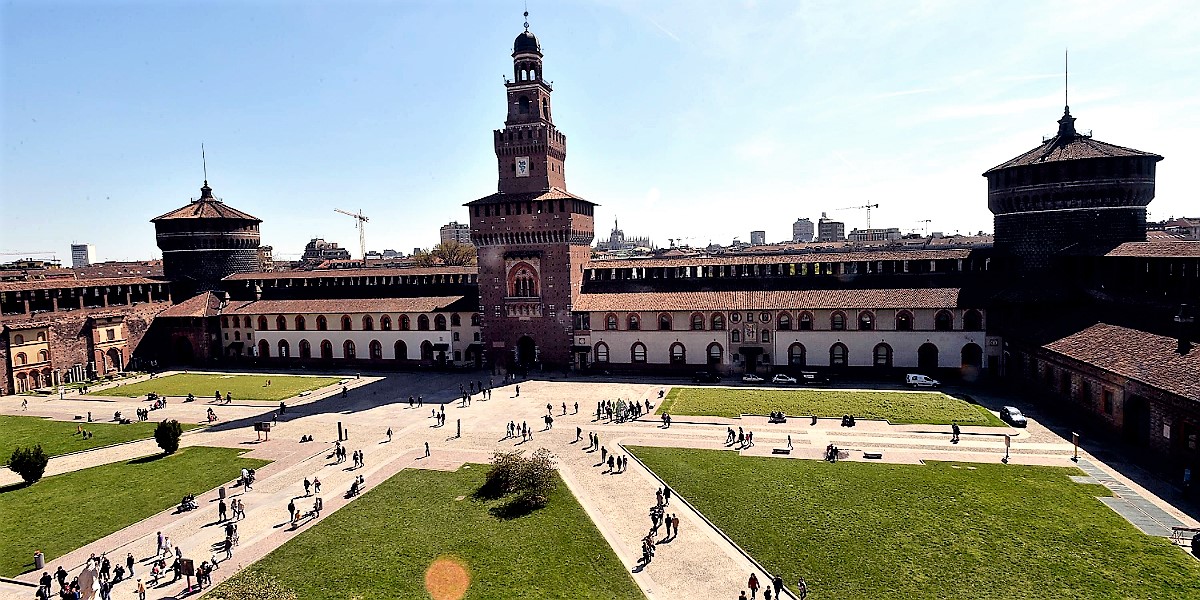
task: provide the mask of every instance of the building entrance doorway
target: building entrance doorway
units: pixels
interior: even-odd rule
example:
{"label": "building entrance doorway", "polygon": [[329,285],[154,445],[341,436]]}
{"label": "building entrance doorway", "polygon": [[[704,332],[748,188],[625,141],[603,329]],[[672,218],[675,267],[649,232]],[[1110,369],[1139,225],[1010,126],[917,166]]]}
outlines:
{"label": "building entrance doorway", "polygon": [[1137,443],[1146,442],[1150,435],[1150,412],[1149,407],[1145,399],[1139,396],[1129,396],[1124,405],[1124,411],[1123,432],[1129,441]]}
{"label": "building entrance doorway", "polygon": [[533,339],[528,336],[522,336],[518,341],[516,347],[516,355],[517,365],[524,368],[528,368],[534,366],[537,361],[537,348]]}

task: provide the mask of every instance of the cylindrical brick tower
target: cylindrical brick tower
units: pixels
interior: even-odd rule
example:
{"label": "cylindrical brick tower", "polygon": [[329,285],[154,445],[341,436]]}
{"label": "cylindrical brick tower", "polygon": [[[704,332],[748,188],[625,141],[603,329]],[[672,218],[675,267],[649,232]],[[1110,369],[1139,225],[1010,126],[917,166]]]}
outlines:
{"label": "cylindrical brick tower", "polygon": [[1077,132],[1068,106],[1059,122],[1058,133],[1036,148],[987,171],[989,208],[994,214],[996,252],[1022,272],[1044,271],[1052,267],[1058,257],[1101,254],[1124,242],[1145,240],[1146,207],[1154,196],[1156,164],[1163,156],[1097,141],[1087,134]]}
{"label": "cylindrical brick tower", "polygon": [[178,288],[177,296],[184,300],[193,293],[218,289],[221,280],[230,274],[260,270],[258,252],[260,242],[259,219],[228,206],[214,196],[211,189],[205,181],[199,198],[186,205],[151,220],[155,225],[157,245],[163,252],[164,275]]}

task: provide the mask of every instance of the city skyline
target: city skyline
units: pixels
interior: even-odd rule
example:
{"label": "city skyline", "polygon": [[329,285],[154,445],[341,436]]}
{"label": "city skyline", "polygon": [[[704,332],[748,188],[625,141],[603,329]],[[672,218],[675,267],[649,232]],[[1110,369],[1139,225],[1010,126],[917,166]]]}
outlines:
{"label": "city skyline", "polygon": [[[569,137],[568,189],[598,204],[601,224],[619,215],[628,231],[704,245],[766,229],[768,242],[789,239],[792,221],[826,212],[852,229],[866,227],[864,212],[837,208],[873,203],[872,226],[917,230],[955,232],[992,231],[982,172],[1037,145],[1062,113],[1062,50],[1071,47],[1071,106],[1080,128],[1107,142],[1163,155],[1151,219],[1181,216],[1192,206],[1184,174],[1198,153],[1185,142],[1198,129],[1196,84],[1186,75],[1200,48],[1179,3],[1148,4],[1128,15],[1121,4],[1022,3],[991,10],[949,3],[877,7],[748,3],[697,13],[674,3],[598,2],[531,7],[530,26],[544,45],[547,78],[556,82],[555,124]],[[100,260],[158,258],[149,219],[200,195],[200,143],[208,147],[208,177],[216,196],[263,220],[263,242],[290,259],[315,235],[353,247],[354,221],[332,209],[364,210],[368,249],[431,247],[442,224],[467,217],[462,204],[495,191],[496,177],[489,131],[502,125],[511,38],[521,30],[520,6],[483,3],[350,4],[351,12],[328,3],[17,4],[4,7],[4,252],[55,251],[62,260],[74,239],[95,244]],[[18,219],[33,208],[42,218]]]}

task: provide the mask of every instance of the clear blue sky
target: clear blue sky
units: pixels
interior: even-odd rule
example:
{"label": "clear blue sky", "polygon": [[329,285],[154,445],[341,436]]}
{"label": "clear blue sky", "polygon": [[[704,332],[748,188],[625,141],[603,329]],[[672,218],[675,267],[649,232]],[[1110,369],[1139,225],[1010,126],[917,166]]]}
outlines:
{"label": "clear blue sky", "polygon": [[[530,21],[544,48],[546,77],[554,81],[555,124],[568,135],[567,179],[570,190],[599,203],[597,233],[605,237],[615,215],[627,234],[727,243],[762,228],[773,242],[789,238],[792,220],[875,201],[872,224],[911,230],[930,218],[932,231],[991,231],[983,171],[1037,145],[1062,113],[1062,50],[1071,49],[1071,107],[1080,127],[1104,141],[1162,154],[1151,218],[1200,213],[1190,177],[1200,156],[1200,19],[1186,2],[904,2],[542,1],[530,1]],[[201,185],[200,143],[207,145],[209,182],[228,203],[263,219],[263,241],[284,257],[295,256],[313,235],[357,247],[352,219],[332,212],[335,207],[367,213],[369,249],[433,246],[441,223],[468,220],[463,203],[495,191],[496,173],[491,132],[505,117],[503,75],[511,72],[511,41],[521,30],[521,1],[303,2],[104,1],[10,0],[1,4],[0,252],[52,251],[68,263],[71,240],[94,242],[102,260],[158,257],[149,219],[186,203]],[[863,211],[830,212],[854,227],[866,226]]]}

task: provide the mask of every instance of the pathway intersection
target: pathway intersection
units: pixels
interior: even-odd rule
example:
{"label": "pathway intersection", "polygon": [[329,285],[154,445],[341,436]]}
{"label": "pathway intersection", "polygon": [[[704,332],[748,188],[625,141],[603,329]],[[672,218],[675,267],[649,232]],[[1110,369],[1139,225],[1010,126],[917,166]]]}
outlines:
{"label": "pathway intersection", "polygon": [[[342,398],[340,383],[291,401],[267,442],[257,442],[252,423],[269,419],[278,404],[248,402],[214,406],[222,420],[217,425],[186,433],[181,444],[247,449],[247,457],[274,461],[260,470],[252,491],[227,488],[228,496],[244,501],[247,517],[239,523],[239,546],[212,576],[216,585],[294,537],[299,532],[288,523],[287,503],[293,499],[302,511],[311,508],[313,498],[304,496],[303,479],[317,477],[322,481],[323,519],[351,501],[343,497],[355,478],[363,476],[368,490],[404,468],[454,470],[466,463],[486,463],[494,451],[546,447],[556,455],[561,477],[649,599],[735,598],[751,572],[769,582],[769,573],[681,499],[673,499],[667,511],[681,518],[681,535],[659,547],[653,563],[637,569],[656,491],[664,484],[630,455],[624,446],[639,445],[734,450],[724,444],[728,426],[754,431],[756,445],[741,454],[820,460],[828,443],[849,450],[848,460],[865,461],[864,452],[882,452],[882,461],[914,464],[926,459],[999,463],[1004,455],[1004,433],[1013,434],[1012,463],[1071,466],[1072,444],[1033,422],[1028,430],[964,427],[960,444],[950,444],[948,427],[859,421],[854,429],[841,428],[837,419],[790,418],[786,424],[768,424],[766,416],[744,416],[739,419],[676,416],[668,430],[655,415],[620,424],[594,420],[597,401],[619,399],[658,402],[658,392],[670,386],[648,383],[577,380],[525,380],[517,398],[513,384],[495,388],[491,400],[480,400],[477,393],[469,407],[458,407],[458,386],[487,376],[472,374],[394,374],[382,377],[347,377],[348,396]],[[91,554],[124,557],[128,551],[138,558],[136,577],[145,577],[159,530],[198,563],[211,557],[213,544],[225,538],[217,519],[217,490],[196,491],[200,509],[179,515],[172,508],[46,563],[50,571],[61,565],[74,575]],[[97,415],[143,407],[142,400],[101,397],[35,398],[23,413],[20,396],[0,398],[0,414],[36,415],[68,420],[91,409]],[[1196,522],[1094,458],[1085,456],[1088,475],[1120,486],[1129,503],[1161,520],[1196,526]],[[151,439],[51,459],[47,475],[132,459],[159,451]],[[349,432],[348,449],[363,451],[365,466],[355,470],[330,458],[339,423]],[[597,433],[605,450],[630,457],[627,472],[612,475],[600,463],[599,452],[586,452],[588,433]],[[182,404],[174,399],[150,416],[201,422],[209,403]],[[519,438],[504,439],[508,421],[527,422],[535,432],[533,440],[522,445]],[[31,598],[34,588],[0,582],[0,598]],[[184,581],[151,588],[148,598],[182,597]],[[434,427],[430,412],[445,407],[446,427]],[[554,429],[542,431],[547,403],[553,405]],[[784,447],[790,434],[794,450],[788,455],[772,455],[772,449]],[[420,393],[424,408],[409,408],[407,398]],[[18,481],[8,470],[0,472],[0,486]],[[119,584],[113,595],[122,597],[133,589],[131,584]],[[30,572],[16,579],[35,583],[41,572]],[[576,427],[584,429],[583,441],[575,442]],[[301,435],[314,435],[315,442],[299,443]],[[313,526],[312,518],[299,524],[300,530]],[[429,442],[432,456],[425,458],[424,443]],[[392,442],[386,442],[386,429],[393,429]],[[454,435],[460,419],[463,435]]]}

